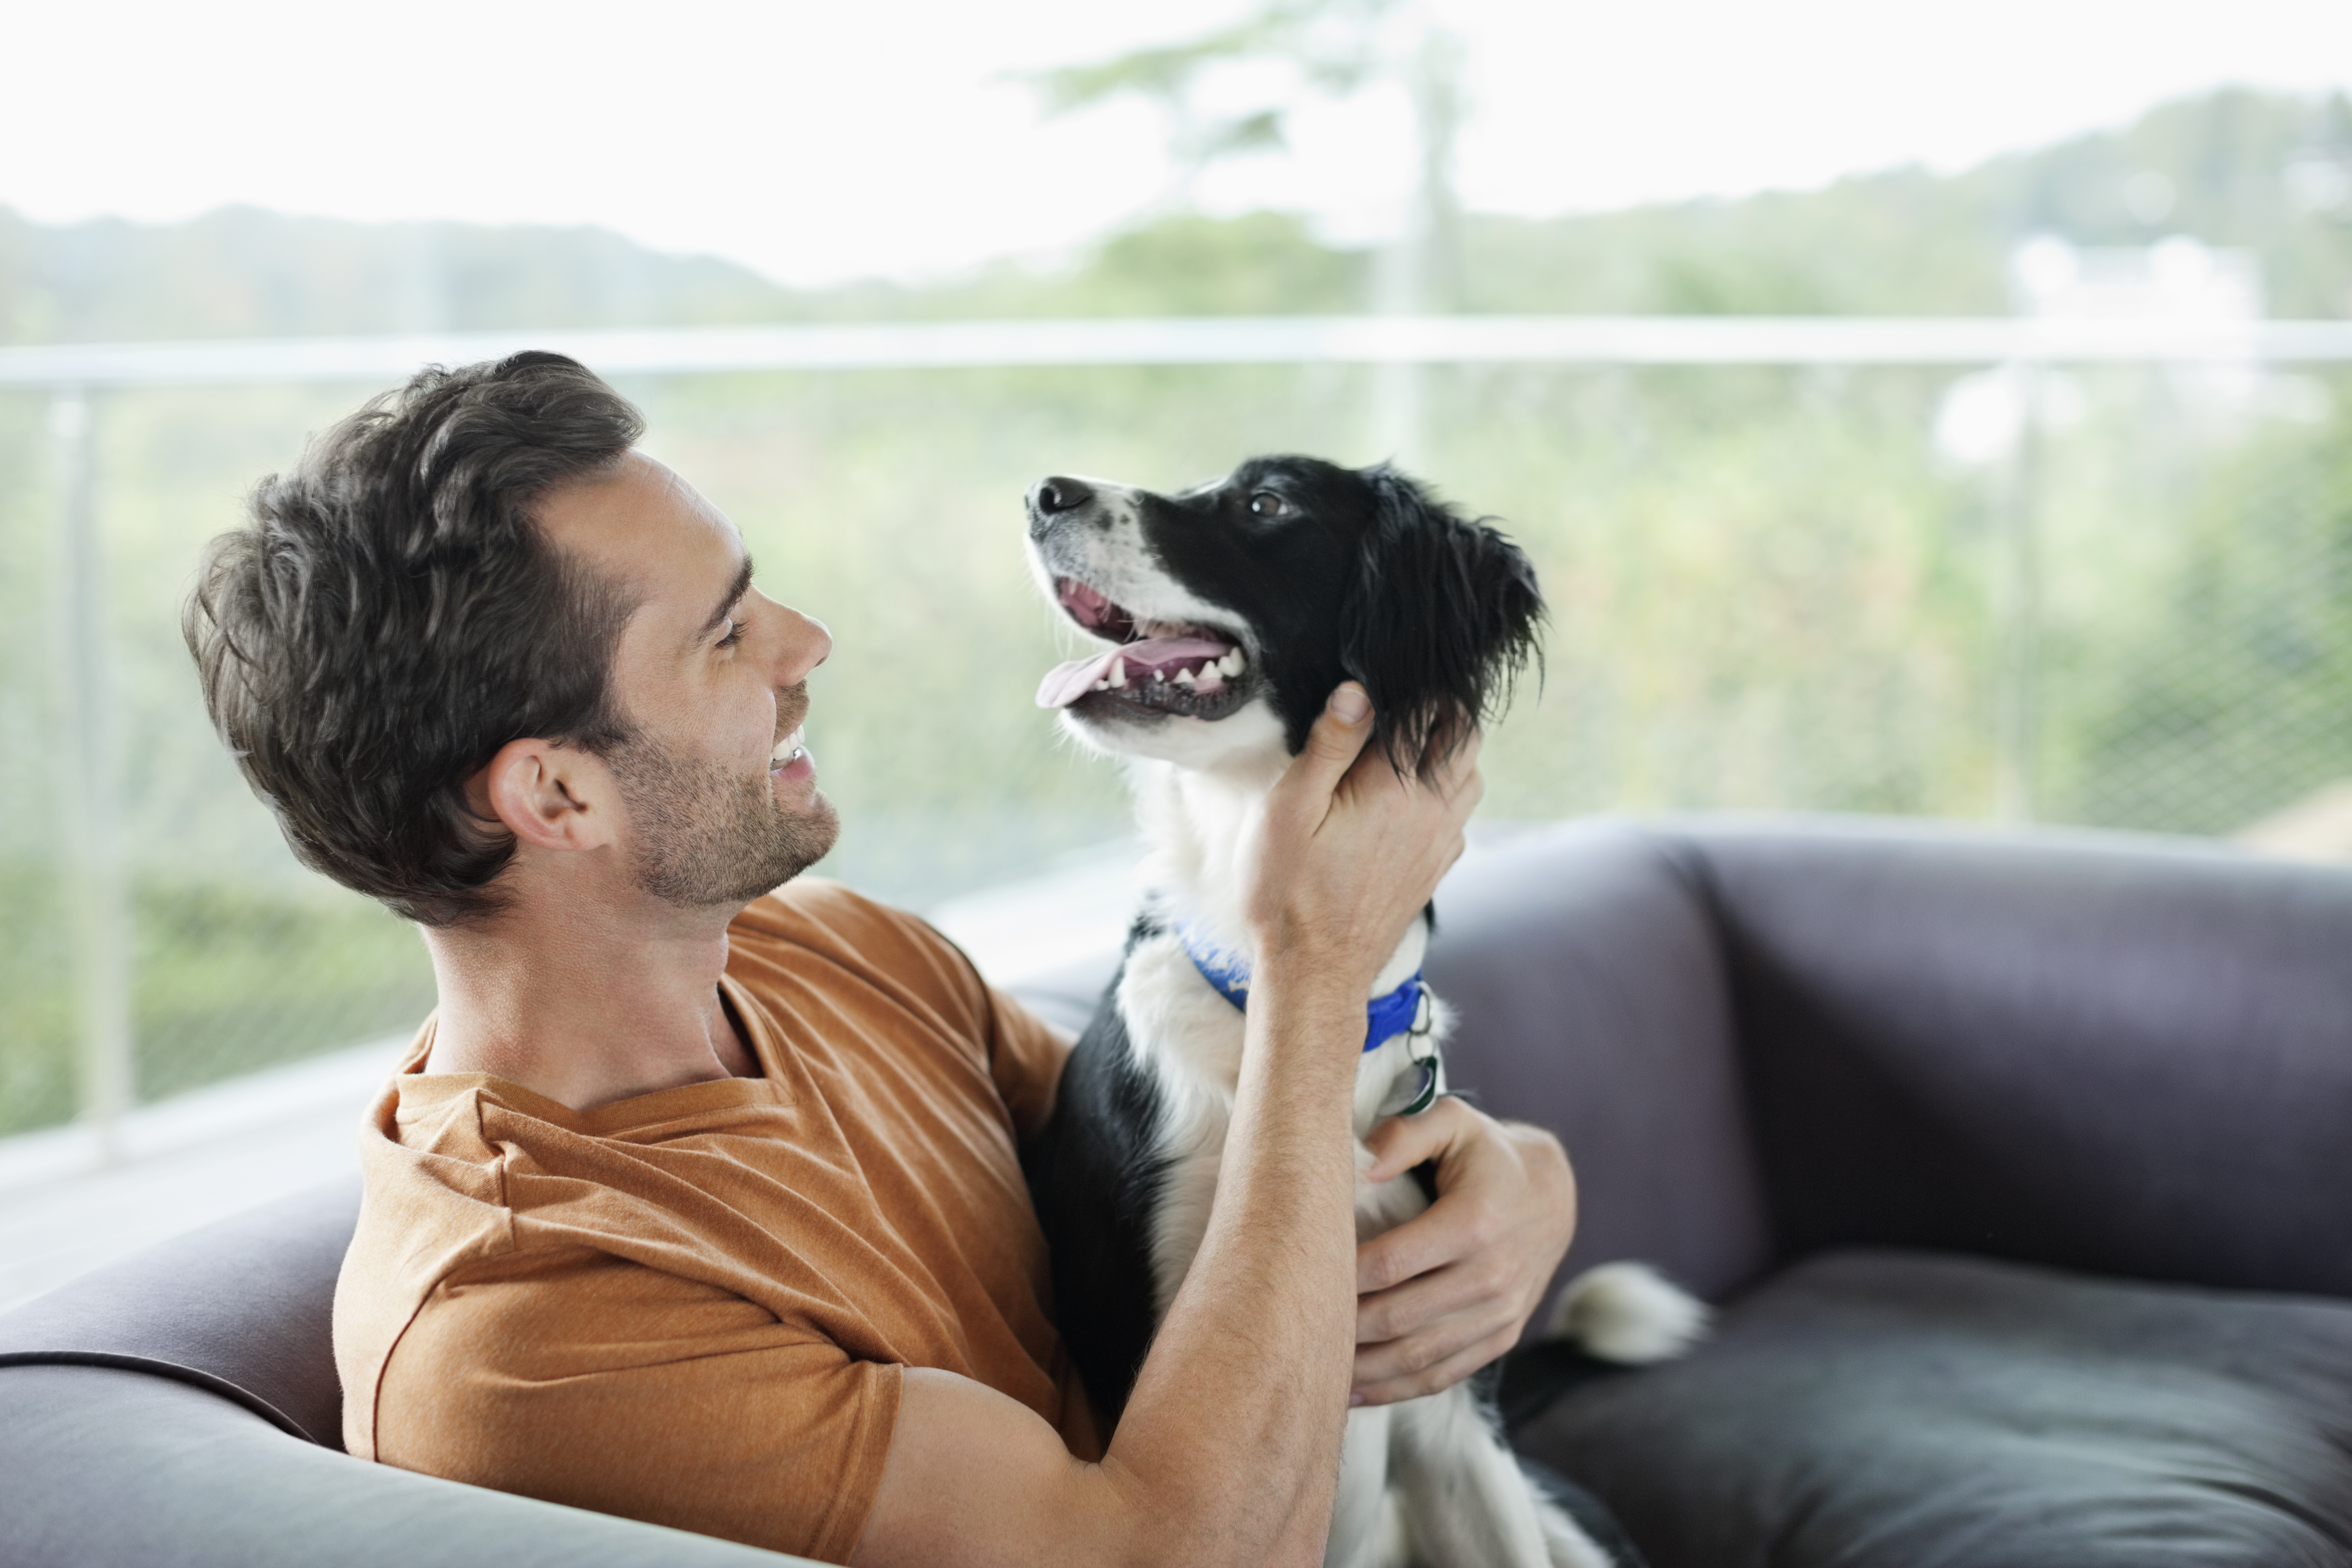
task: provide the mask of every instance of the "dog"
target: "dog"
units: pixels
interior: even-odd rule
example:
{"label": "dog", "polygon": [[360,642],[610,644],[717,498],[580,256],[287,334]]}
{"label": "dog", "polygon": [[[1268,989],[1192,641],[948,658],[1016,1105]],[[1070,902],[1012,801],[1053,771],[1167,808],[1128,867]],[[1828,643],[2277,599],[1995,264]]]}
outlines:
{"label": "dog", "polygon": [[[1247,978],[1240,858],[1253,816],[1342,679],[1360,681],[1374,706],[1374,743],[1399,772],[1432,772],[1507,700],[1511,682],[1537,655],[1543,605],[1530,563],[1502,533],[1444,505],[1387,465],[1358,470],[1300,456],[1247,460],[1227,479],[1171,495],[1056,475],[1028,494],[1028,558],[1040,585],[1068,622],[1106,647],[1048,672],[1036,697],[1079,744],[1128,761],[1147,847],[1143,897],[1120,969],[1066,1068],[1053,1117],[1024,1154],[1029,1183],[1048,1240],[1061,1331],[1108,1430],[1115,1426],[1144,1356],[1205,1232],[1239,1071]],[[1602,1550],[1566,1509],[1581,1496],[1536,1484],[1507,1448],[1489,1398],[1469,1382],[1430,1396],[1349,1412],[1326,1563],[1337,1568],[1611,1567],[1632,1560]],[[1447,1090],[1441,1051],[1453,1017],[1419,978],[1434,915],[1424,910],[1375,982],[1354,1098],[1360,1241],[1419,1215],[1432,1199],[1425,1172],[1370,1185],[1362,1138],[1383,1115],[1417,1113]],[[1701,1331],[1705,1310],[1641,1265],[1612,1264],[1580,1277],[1564,1298],[1554,1325],[1594,1357],[1631,1364],[1676,1355]]]}

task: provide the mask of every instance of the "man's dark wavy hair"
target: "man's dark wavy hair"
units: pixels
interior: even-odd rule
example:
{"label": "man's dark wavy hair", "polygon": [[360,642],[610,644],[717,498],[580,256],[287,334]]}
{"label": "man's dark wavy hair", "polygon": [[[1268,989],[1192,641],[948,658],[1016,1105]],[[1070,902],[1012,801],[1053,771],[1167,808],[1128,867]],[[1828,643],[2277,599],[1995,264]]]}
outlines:
{"label": "man's dark wavy hair", "polygon": [[644,431],[639,412],[578,362],[550,353],[522,353],[496,363],[424,370],[400,390],[379,396],[311,443],[294,471],[264,479],[251,494],[248,522],[209,544],[182,623],[215,725],[303,863],[422,923],[441,927],[481,920],[504,907],[495,882],[514,854],[513,836],[467,807],[465,782],[511,740],[536,736],[605,753],[629,737],[607,687],[613,656],[633,605],[621,587],[551,545],[534,522],[533,507],[554,489],[609,473]]}

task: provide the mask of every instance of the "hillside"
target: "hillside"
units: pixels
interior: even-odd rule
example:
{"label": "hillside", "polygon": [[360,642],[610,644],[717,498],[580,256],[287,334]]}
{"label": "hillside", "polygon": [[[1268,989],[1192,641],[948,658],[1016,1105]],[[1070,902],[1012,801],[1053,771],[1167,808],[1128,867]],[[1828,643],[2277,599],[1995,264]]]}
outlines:
{"label": "hillside", "polygon": [[[0,342],[971,316],[1321,312],[1362,309],[1370,270],[1368,255],[1319,243],[1303,220],[1274,213],[1223,219],[1181,216],[1114,237],[1056,270],[1007,262],[934,286],[858,283],[819,291],[790,291],[726,260],[659,254],[603,229],[425,224],[363,225],[230,207],[169,226],[111,220],[46,227],[0,207]],[[2007,308],[2003,259],[2019,237],[2047,232],[2086,245],[2140,245],[2176,232],[2260,255],[2274,315],[2352,315],[2352,101],[2228,90],[2156,108],[2133,125],[2006,157],[1949,177],[1914,168],[1855,176],[1819,190],[1692,202],[1542,221],[1473,216],[1462,226],[1447,292],[1471,311],[1884,314],[1998,312]]]}
{"label": "hillside", "polygon": [[1474,218],[1466,237],[1463,307],[1474,310],[1563,310],[1647,313],[2000,313],[2008,308],[2003,262],[2013,244],[2046,233],[2084,246],[2145,246],[2173,233],[2257,253],[2263,266],[2273,315],[2352,316],[2352,100],[2296,99],[2231,89],[2156,108],[2127,128],[2086,135],[2042,151],[2007,155],[1948,178],[1913,167],[1848,178],[1822,190],[1684,204],[1544,223]]}

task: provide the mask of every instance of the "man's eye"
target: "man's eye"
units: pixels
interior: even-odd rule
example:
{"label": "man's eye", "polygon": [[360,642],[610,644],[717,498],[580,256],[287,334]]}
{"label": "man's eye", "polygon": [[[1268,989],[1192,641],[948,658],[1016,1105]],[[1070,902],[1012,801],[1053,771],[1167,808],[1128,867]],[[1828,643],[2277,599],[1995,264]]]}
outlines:
{"label": "man's eye", "polygon": [[1253,495],[1249,505],[1253,515],[1262,519],[1274,519],[1287,515],[1291,510],[1288,503],[1280,497],[1271,492],[1260,491]]}
{"label": "man's eye", "polygon": [[746,626],[742,620],[730,616],[729,622],[729,628],[725,636],[719,639],[715,646],[721,648],[732,647],[740,642]]}

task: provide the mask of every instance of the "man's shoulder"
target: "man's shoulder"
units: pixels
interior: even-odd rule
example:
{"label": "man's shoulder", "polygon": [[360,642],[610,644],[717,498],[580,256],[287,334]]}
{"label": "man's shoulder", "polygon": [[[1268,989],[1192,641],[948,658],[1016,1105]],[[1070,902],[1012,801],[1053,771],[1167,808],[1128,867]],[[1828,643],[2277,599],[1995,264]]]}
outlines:
{"label": "man's shoulder", "polygon": [[963,952],[918,915],[892,907],[828,879],[802,877],[751,902],[730,922],[729,973],[746,984],[789,971],[812,976],[822,971],[935,1005],[950,1002],[960,1009],[984,1005],[984,984]]}
{"label": "man's shoulder", "polygon": [[832,879],[802,875],[752,901],[735,917],[730,931],[793,941],[826,931],[853,931],[930,930],[918,916],[882,902]]}

